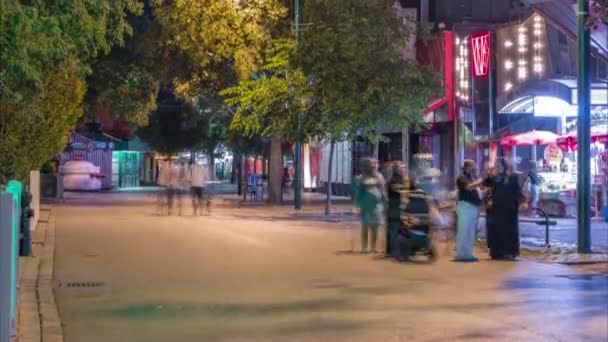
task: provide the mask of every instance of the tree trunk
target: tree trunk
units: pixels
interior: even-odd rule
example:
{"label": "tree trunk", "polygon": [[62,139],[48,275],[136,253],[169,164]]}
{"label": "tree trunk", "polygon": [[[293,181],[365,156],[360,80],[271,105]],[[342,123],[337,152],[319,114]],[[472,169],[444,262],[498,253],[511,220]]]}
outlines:
{"label": "tree trunk", "polygon": [[243,155],[241,161],[242,159],[241,166],[241,173],[242,179],[241,177],[243,201],[244,200],[245,202],[247,198],[248,187],[247,178],[248,169],[247,171],[247,156]]}
{"label": "tree trunk", "polygon": [[328,175],[327,184],[326,199],[325,214],[328,215],[331,213],[332,186],[332,173],[334,154],[335,146],[335,142],[332,140],[330,144],[330,152],[328,166]]}
{"label": "tree trunk", "polygon": [[282,143],[281,138],[277,137],[272,137],[271,140],[270,155],[269,176],[269,180],[268,199],[269,203],[274,204],[280,204],[282,201],[282,170],[283,166],[282,157]]}
{"label": "tree trunk", "polygon": [[235,154],[232,165],[233,171],[233,173],[236,173],[236,177],[235,181],[237,182],[237,191],[238,195],[242,195],[242,175],[241,170],[242,172],[241,166],[242,162],[241,158],[241,154]]}

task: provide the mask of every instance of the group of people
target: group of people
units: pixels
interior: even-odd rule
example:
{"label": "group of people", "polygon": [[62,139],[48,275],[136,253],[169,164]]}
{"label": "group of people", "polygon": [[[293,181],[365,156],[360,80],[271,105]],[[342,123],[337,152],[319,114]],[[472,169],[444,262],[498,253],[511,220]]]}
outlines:
{"label": "group of people", "polygon": [[486,239],[491,258],[496,260],[515,259],[519,254],[519,232],[518,223],[520,206],[526,206],[526,202],[521,190],[519,178],[512,168],[508,161],[503,159],[498,163],[498,167],[486,166],[480,176],[477,174],[474,160],[465,160],[462,173],[457,180],[458,197],[457,210],[457,229],[455,261],[464,262],[473,262],[478,260],[473,254],[474,244],[476,239],[479,216],[481,207],[485,203],[486,213]]}
{"label": "group of people", "polygon": [[388,257],[393,257],[399,261],[407,261],[416,247],[430,247],[425,245],[418,246],[413,232],[418,232],[423,235],[423,242],[430,232],[430,226],[440,219],[436,205],[431,196],[417,187],[414,177],[405,177],[403,164],[396,162],[385,165],[386,177],[379,172],[377,161],[370,159],[362,159],[361,164],[361,173],[354,181],[353,198],[360,212],[362,228],[361,233],[361,253],[376,253],[378,232],[382,226],[386,227],[384,254]]}
{"label": "group of people", "polygon": [[[384,177],[379,171],[377,162],[371,159],[364,159],[361,164],[361,174],[354,180],[353,197],[356,205],[359,209],[361,221],[361,253],[377,253],[376,244],[380,227],[386,226],[386,244],[383,253],[400,261],[408,260],[414,246],[411,232],[422,232],[430,240],[430,227],[441,222],[441,218],[436,201],[429,194],[417,187],[414,178],[404,176],[404,167],[398,163],[389,164]],[[496,167],[487,165],[478,175],[474,160],[466,160],[463,165],[462,172],[456,181],[458,196],[456,209],[457,225],[455,255],[454,262],[473,262],[478,260],[473,254],[481,208],[486,207],[486,239],[491,258],[496,260],[515,259],[519,254],[519,232],[518,223],[520,206],[526,203],[520,184],[518,176],[506,160],[501,160]],[[535,201],[537,180],[532,169],[528,176],[532,189],[532,200]]]}
{"label": "group of people", "polygon": [[168,159],[159,163],[157,175],[157,184],[165,188],[164,194],[160,192],[158,199],[159,211],[164,213],[166,207],[166,211],[170,216],[177,205],[178,215],[182,215],[182,195],[191,192],[193,215],[197,215],[205,213],[210,214],[210,193],[207,188],[207,183],[209,179],[207,169],[205,166],[193,163],[181,163]]}

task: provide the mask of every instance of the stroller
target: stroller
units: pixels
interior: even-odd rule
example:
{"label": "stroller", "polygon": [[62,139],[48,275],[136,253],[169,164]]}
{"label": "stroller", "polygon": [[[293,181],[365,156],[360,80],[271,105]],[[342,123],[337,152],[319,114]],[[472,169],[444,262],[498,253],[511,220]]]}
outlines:
{"label": "stroller", "polygon": [[433,245],[431,237],[432,223],[430,217],[431,208],[433,199],[427,194],[420,190],[407,191],[402,196],[404,203],[402,204],[401,223],[398,239],[397,238],[400,260],[404,261],[416,256],[418,254],[422,254],[428,257],[430,261],[435,261],[437,257],[437,253]]}

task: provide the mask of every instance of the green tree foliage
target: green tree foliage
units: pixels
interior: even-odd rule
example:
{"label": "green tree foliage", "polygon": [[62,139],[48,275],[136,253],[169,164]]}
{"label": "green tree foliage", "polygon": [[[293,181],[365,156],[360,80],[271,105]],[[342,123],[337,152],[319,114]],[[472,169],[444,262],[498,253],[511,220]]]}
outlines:
{"label": "green tree foliage", "polygon": [[335,140],[345,135],[349,138],[359,135],[374,141],[381,139],[381,128],[404,128],[421,121],[422,111],[428,104],[437,83],[433,74],[420,67],[415,61],[404,58],[404,51],[410,38],[416,34],[416,25],[399,17],[393,1],[379,0],[310,0],[305,2],[303,14],[306,25],[298,50],[296,62],[306,75],[315,80],[315,92],[321,113],[318,119],[324,129],[320,137]]}
{"label": "green tree foliage", "polygon": [[311,113],[312,86],[310,82],[299,69],[292,69],[289,65],[295,51],[295,44],[293,40],[283,39],[274,41],[272,47],[265,52],[265,62],[255,75],[254,79],[240,81],[237,85],[223,90],[220,94],[225,97],[226,103],[235,108],[235,112],[230,129],[242,132],[248,136],[257,135],[279,137],[289,141],[295,141],[295,135],[297,127],[297,116],[300,112],[305,132],[304,137],[310,136],[316,133],[319,127],[313,118],[309,119],[306,114]]}
{"label": "green tree foliage", "polygon": [[60,151],[67,142],[68,134],[75,125],[82,113],[81,103],[85,90],[85,85],[78,73],[78,62],[74,59],[68,59],[57,68],[44,75],[39,89],[34,96],[27,96],[31,102],[29,106],[22,106],[14,102],[7,102],[0,117],[0,174],[9,178],[26,179],[30,170],[36,170],[51,156]]}
{"label": "green tree foliage", "polygon": [[148,125],[140,128],[136,134],[149,144],[155,150],[161,153],[172,154],[185,150],[189,150],[200,144],[201,139],[204,135],[207,127],[202,115],[202,111],[196,106],[189,102],[179,98],[172,94],[166,94],[159,100],[157,109],[150,114]]}
{"label": "green tree foliage", "polygon": [[100,112],[109,112],[114,117],[137,126],[146,125],[150,112],[156,108],[156,97],[160,80],[168,71],[162,55],[163,51],[159,24],[146,16],[130,18],[133,28],[133,36],[126,40],[124,46],[115,46],[109,54],[95,61],[92,66],[92,72],[87,81],[89,86],[85,99],[86,114],[93,118]]}
{"label": "green tree foliage", "polygon": [[589,26],[595,29],[598,29],[600,25],[608,26],[608,0],[595,0],[590,3],[590,16],[588,19],[588,26]]}
{"label": "green tree foliage", "polygon": [[168,37],[168,43],[176,48],[192,60],[193,67],[199,70],[198,76],[205,79],[215,72],[213,67],[230,60],[234,70],[240,78],[248,78],[250,73],[261,60],[261,53],[271,40],[271,31],[285,16],[287,11],[280,0],[154,0],[156,15]]}
{"label": "green tree foliage", "polygon": [[82,101],[86,87],[83,81],[90,68],[90,61],[99,55],[107,53],[113,45],[124,43],[124,36],[132,32],[126,18],[129,13],[139,14],[142,6],[138,0],[116,0],[111,2],[91,0],[38,1],[0,1],[0,149],[2,157],[0,164],[0,175],[25,179],[29,169],[37,169],[50,157],[61,150],[69,133],[82,113]]}

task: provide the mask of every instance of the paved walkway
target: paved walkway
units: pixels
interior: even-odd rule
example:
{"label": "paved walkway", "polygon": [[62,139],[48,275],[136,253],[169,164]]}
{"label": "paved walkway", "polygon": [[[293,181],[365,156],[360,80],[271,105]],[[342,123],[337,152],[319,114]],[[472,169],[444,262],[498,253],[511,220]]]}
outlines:
{"label": "paved walkway", "polygon": [[69,196],[58,210],[55,290],[67,342],[146,341],[339,341],[604,341],[608,338],[607,275],[564,266],[531,262],[492,262],[482,255],[482,261],[475,264],[457,264],[444,257],[434,264],[418,263],[400,264],[363,255],[348,253],[357,233],[348,224],[316,221],[272,209],[219,207],[208,217],[167,217],[154,214],[154,199],[135,194],[81,194]]}

